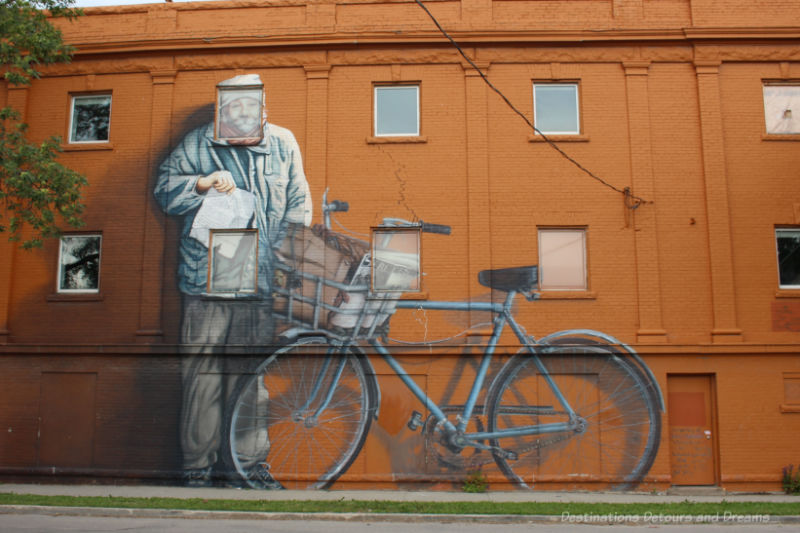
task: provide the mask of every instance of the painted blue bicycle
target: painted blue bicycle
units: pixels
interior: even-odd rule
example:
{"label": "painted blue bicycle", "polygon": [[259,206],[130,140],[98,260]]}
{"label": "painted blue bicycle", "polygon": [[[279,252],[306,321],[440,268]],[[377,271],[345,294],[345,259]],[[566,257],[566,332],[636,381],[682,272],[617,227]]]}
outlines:
{"label": "painted blue bicycle", "polygon": [[[594,483],[627,490],[641,483],[656,458],[661,432],[662,395],[653,374],[633,349],[608,335],[591,330],[567,330],[534,340],[514,318],[513,303],[520,294],[534,301],[538,284],[536,265],[479,272],[480,284],[506,294],[503,302],[403,301],[394,294],[371,293],[368,277],[353,275],[344,283],[282,265],[277,268],[296,281],[277,291],[289,302],[279,317],[295,325],[284,333],[285,345],[267,357],[252,374],[242,377],[227,413],[228,462],[248,485],[255,488],[327,488],[339,478],[355,460],[380,409],[380,388],[367,352],[379,354],[430,414],[424,419],[417,411],[407,425],[412,429],[421,428],[442,464],[454,469],[476,470],[493,461],[510,482],[524,489],[545,482],[555,487]],[[439,405],[426,395],[387,348],[388,325],[396,308],[459,312],[481,311],[493,316],[491,337],[483,348],[475,378],[463,405]],[[490,380],[489,367],[505,328],[509,326],[520,346]],[[392,219],[384,221],[394,226],[410,226],[437,233],[450,233],[447,227]],[[330,212],[348,210],[345,202],[322,202],[326,225],[330,229]],[[294,306],[309,306],[314,311],[300,320]],[[340,295],[335,302],[324,296],[332,290]],[[369,253],[358,267],[369,266]],[[342,294],[351,305],[342,306]]]}

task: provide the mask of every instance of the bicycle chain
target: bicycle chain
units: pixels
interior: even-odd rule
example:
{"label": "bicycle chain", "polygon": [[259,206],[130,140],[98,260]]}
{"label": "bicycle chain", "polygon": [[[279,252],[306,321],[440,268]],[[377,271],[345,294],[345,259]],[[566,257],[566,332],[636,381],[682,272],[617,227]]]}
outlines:
{"label": "bicycle chain", "polygon": [[[440,464],[446,467],[466,468],[466,470],[474,470],[478,468],[495,462],[494,457],[478,460],[477,454],[467,458],[455,453],[452,455],[460,459],[461,465],[455,464],[457,461],[444,457],[434,446],[436,443],[429,439],[431,446],[426,446],[428,456],[437,459]],[[532,451],[544,448],[571,438],[573,434],[571,431],[567,433],[542,440],[538,440],[529,445],[517,450],[512,450],[518,458]],[[479,448],[472,448],[479,451],[484,451]],[[565,413],[553,413],[556,414],[567,414]],[[439,444],[441,447],[445,444]],[[497,446],[502,450],[504,448]]]}
{"label": "bicycle chain", "polygon": [[[571,437],[571,433],[548,439],[537,441],[533,444],[514,452],[519,457],[534,450],[540,449],[565,440]],[[495,462],[493,455],[491,458],[483,459],[479,461],[475,459],[469,460],[465,459],[465,461],[468,465],[468,470],[473,470],[478,468]],[[428,453],[434,454],[442,463],[441,455],[433,451]]]}
{"label": "bicycle chain", "polygon": [[566,440],[572,436],[572,433],[568,433],[563,435],[544,440],[545,441],[539,440],[533,444],[521,449],[520,452],[514,452],[519,456],[529,452],[530,451],[538,449],[543,448],[552,444]]}

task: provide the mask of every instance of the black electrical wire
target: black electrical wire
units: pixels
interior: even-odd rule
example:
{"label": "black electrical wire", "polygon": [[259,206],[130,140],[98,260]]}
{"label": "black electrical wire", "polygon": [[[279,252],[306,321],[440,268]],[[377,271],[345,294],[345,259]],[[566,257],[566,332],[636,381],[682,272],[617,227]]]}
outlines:
{"label": "black electrical wire", "polygon": [[514,112],[521,117],[534,132],[540,136],[553,149],[587,175],[609,188],[621,194],[625,197],[626,208],[635,209],[641,204],[652,202],[633,194],[629,187],[621,189],[608,182],[585,167],[567,153],[538,129],[527,116],[514,105],[487,77],[482,71],[466,54],[457,42],[451,37],[421,0],[414,0],[427,14],[439,30],[458,51],[471,67],[475,69],[483,80],[508,106]]}

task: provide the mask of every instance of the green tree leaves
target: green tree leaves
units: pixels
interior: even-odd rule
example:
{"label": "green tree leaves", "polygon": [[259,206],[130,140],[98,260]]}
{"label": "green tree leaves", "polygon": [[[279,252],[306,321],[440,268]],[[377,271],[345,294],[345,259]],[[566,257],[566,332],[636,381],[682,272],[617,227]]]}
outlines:
{"label": "green tree leaves", "polygon": [[[85,177],[57,162],[58,155],[61,151],[59,137],[51,137],[39,144],[29,142],[26,137],[27,125],[20,121],[20,114],[11,107],[2,107],[0,111],[0,232],[8,232],[11,241],[21,240],[22,227],[28,226],[33,232],[22,243],[24,249],[41,246],[43,238],[60,236],[59,223],[63,222],[71,226],[82,226],[80,218],[84,208],[79,190],[88,183]],[[43,10],[49,10],[50,15],[72,19],[80,15],[82,11],[70,7],[74,0],[0,0],[0,64],[3,68],[3,77],[11,85],[27,85],[40,75],[38,68],[43,65],[69,62],[74,50],[63,42],[60,31],[51,24]]]}
{"label": "green tree leaves", "polygon": [[5,208],[0,216],[0,231],[9,231],[11,241],[20,240],[20,230],[25,224],[32,228],[34,235],[23,242],[24,249],[41,246],[43,238],[60,236],[58,214],[69,226],[81,226],[80,216],[84,208],[81,202],[81,187],[88,184],[84,176],[58,163],[56,159],[61,150],[59,137],[52,137],[39,144],[30,143],[25,137],[27,126],[17,121],[19,115],[11,108],[3,108],[0,113],[0,203]]}
{"label": "green tree leaves", "polygon": [[70,8],[74,0],[0,0],[0,63],[5,68],[4,77],[9,83],[17,85],[28,84],[30,79],[40,77],[36,66],[70,61],[74,49],[63,43],[60,31],[48,21],[47,13],[41,10],[48,10],[52,16],[73,19],[81,14],[81,10]]}

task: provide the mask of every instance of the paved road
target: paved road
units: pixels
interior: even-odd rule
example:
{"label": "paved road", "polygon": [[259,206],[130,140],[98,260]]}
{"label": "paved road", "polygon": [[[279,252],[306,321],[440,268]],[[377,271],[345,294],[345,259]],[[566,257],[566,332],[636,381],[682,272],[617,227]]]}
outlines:
{"label": "paved road", "polygon": [[[39,514],[9,514],[0,516],[0,530],[4,533],[48,533],[81,532],[86,533],[126,531],[154,533],[249,533],[255,532],[280,533],[339,533],[345,529],[348,533],[404,533],[412,530],[417,533],[520,533],[533,531],[537,533],[565,533],[572,530],[581,533],[608,533],[612,530],[606,525],[570,524],[566,521],[549,524],[484,524],[428,522],[411,524],[406,523],[322,521],[251,519],[210,519],[54,516]],[[743,525],[674,525],[658,524],[630,525],[623,529],[623,533],[652,533],[659,530],[668,533],[741,533],[786,533],[796,530],[796,524],[767,524],[756,527]]]}

